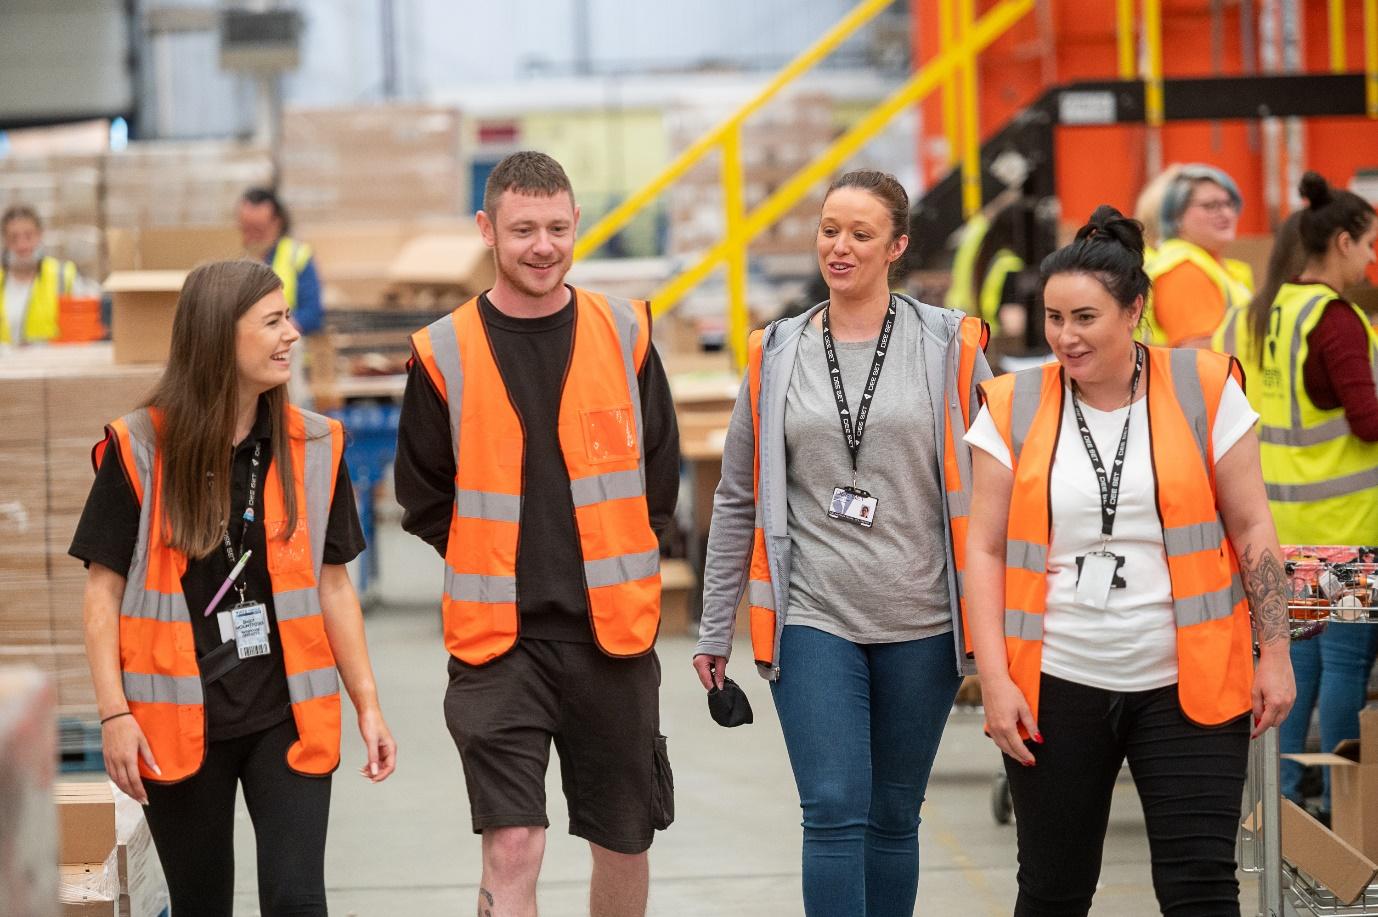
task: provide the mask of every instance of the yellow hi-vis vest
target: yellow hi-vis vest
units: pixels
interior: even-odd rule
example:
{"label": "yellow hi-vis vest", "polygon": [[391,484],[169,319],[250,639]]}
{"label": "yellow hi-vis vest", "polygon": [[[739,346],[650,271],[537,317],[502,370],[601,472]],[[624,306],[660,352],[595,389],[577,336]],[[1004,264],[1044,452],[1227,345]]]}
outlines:
{"label": "yellow hi-vis vest", "polygon": [[[24,342],[37,342],[53,340],[59,333],[59,297],[71,294],[76,278],[76,265],[70,261],[62,262],[50,255],[42,258],[31,288],[27,314],[24,323]],[[11,341],[10,323],[8,319],[4,297],[5,269],[0,265],[0,343],[24,343]]]}
{"label": "yellow hi-vis vest", "polygon": [[944,306],[974,316],[978,314],[979,304],[974,300],[975,282],[974,277],[976,257],[990,227],[990,221],[983,215],[979,213],[972,216],[965,225],[954,258],[949,287],[944,299]]}
{"label": "yellow hi-vis vest", "polygon": [[998,327],[999,310],[1004,301],[1002,296],[1006,280],[1011,275],[1023,270],[1027,266],[1021,257],[1009,249],[1001,248],[992,260],[982,281],[979,296],[980,316],[989,326]]}
{"label": "yellow hi-vis vest", "polygon": [[1224,317],[1211,338],[1211,349],[1216,352],[1232,355],[1239,361],[1245,372],[1245,394],[1252,408],[1261,415],[1262,386],[1261,382],[1262,366],[1254,346],[1248,317],[1249,305],[1247,301],[1228,309]]}
{"label": "yellow hi-vis vest", "polygon": [[[1221,291],[1226,313],[1236,306],[1246,306],[1252,294],[1253,280],[1251,268],[1245,263],[1232,259],[1218,261],[1202,248],[1179,238],[1171,238],[1162,242],[1153,258],[1145,262],[1145,271],[1154,283],[1162,276],[1185,262],[1189,262],[1202,270]],[[1151,292],[1144,311],[1144,331],[1140,336],[1143,342],[1158,346],[1168,346],[1170,342],[1166,332],[1156,318],[1153,305],[1153,297]]]}
{"label": "yellow hi-vis vest", "polygon": [[271,267],[283,282],[283,294],[290,309],[295,309],[297,302],[298,277],[312,257],[313,253],[311,247],[288,236],[283,236],[277,241]]}
{"label": "yellow hi-vis vest", "polygon": [[[1302,374],[1308,353],[1308,336],[1320,320],[1327,304],[1340,297],[1326,284],[1286,284],[1282,285],[1271,309],[1262,355],[1260,429],[1262,471],[1280,542],[1287,544],[1337,544],[1362,545],[1378,543],[1378,444],[1365,442],[1353,436],[1342,408],[1321,409],[1308,397]],[[1350,304],[1364,323],[1375,381],[1378,385],[1378,337],[1361,311]]]}

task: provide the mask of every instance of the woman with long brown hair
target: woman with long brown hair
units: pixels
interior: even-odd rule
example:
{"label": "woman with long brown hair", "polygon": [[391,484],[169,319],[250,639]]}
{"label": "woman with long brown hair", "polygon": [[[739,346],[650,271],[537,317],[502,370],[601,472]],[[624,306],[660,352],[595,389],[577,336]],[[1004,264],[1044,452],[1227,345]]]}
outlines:
{"label": "woman with long brown hair", "polygon": [[191,272],[180,294],[167,369],[146,405],[111,423],[93,453],[97,474],[70,551],[89,567],[84,606],[86,645],[97,697],[107,772],[120,788],[143,804],[168,883],[174,912],[229,916],[233,900],[233,824],[236,790],[240,783],[256,830],[260,906],[263,914],[325,914],[324,849],[332,774],[339,762],[341,679],[350,694],[368,757],[361,773],[375,783],[387,778],[395,764],[396,747],[379,709],[358,600],[344,566],[364,548],[343,454],[343,429],[339,422],[293,407],[285,394],[296,340],[278,277],[265,265],[235,260],[205,265]]}

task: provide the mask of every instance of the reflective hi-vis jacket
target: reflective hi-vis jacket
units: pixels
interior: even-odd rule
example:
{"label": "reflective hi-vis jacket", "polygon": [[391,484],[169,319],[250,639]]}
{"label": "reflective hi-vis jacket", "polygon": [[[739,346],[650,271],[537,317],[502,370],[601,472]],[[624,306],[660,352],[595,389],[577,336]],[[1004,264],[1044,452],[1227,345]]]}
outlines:
{"label": "reflective hi-vis jacket", "polygon": [[[772,681],[779,673],[779,640],[785,624],[790,566],[784,426],[785,403],[801,330],[825,304],[820,304],[804,314],[774,323],[750,336],[748,368],[725,445],[722,480],[716,493],[706,561],[703,611],[697,652],[730,657],[736,609],[744,591],[748,598],[753,654],[761,675]],[[967,675],[975,672],[965,628],[961,580],[965,559],[971,483],[970,451],[962,439],[977,408],[976,383],[991,376],[983,354],[989,331],[980,319],[924,304],[901,295],[897,307],[911,309],[922,326],[920,362],[925,368],[934,417],[943,425],[934,434],[940,481],[946,504],[933,510],[942,513],[948,543],[946,560],[956,669]]]}
{"label": "reflective hi-vis jacket", "polygon": [[[138,543],[130,566],[120,612],[120,661],[127,704],[147,739],[162,774],[155,775],[139,760],[142,779],[174,783],[199,771],[205,755],[205,719],[203,685],[194,642],[191,615],[180,581],[188,566],[188,557],[163,542],[164,520],[161,504],[162,469],[156,437],[161,417],[151,409],[141,409],[109,424],[121,461],[141,507]],[[344,443],[343,428],[338,421],[288,406],[288,429],[299,518],[291,538],[284,538],[287,521],[276,457],[265,472],[263,497],[268,566],[291,706],[300,738],[287,749],[287,763],[292,770],[307,775],[328,775],[338,766],[341,722],[338,674],[325,630],[319,587],[328,517]]]}
{"label": "reflective hi-vis jacket", "polygon": [[[24,341],[29,343],[53,340],[59,335],[59,297],[71,295],[76,277],[75,263],[48,256],[42,258],[31,288],[23,330]],[[0,343],[21,343],[11,341],[11,325],[7,315],[7,308],[25,308],[23,303],[6,303],[4,293],[5,269],[0,265]]]}
{"label": "reflective hi-vis jacket", "polygon": [[[1153,473],[1176,618],[1179,701],[1184,714],[1197,724],[1217,726],[1251,709],[1252,665],[1252,627],[1235,554],[1217,510],[1211,431],[1227,379],[1240,373],[1234,359],[1203,350],[1149,348],[1144,377]],[[1007,530],[1005,589],[1005,634],[1010,673],[1037,718],[1044,614],[1048,587],[1046,569],[1052,530],[1050,483],[1052,464],[1060,434],[1066,382],[1058,362],[984,382],[981,389],[987,408],[1013,459],[1014,477]]]}
{"label": "reflective hi-vis jacket", "polygon": [[[1323,543],[1362,545],[1378,543],[1378,443],[1367,443],[1353,436],[1342,407],[1321,410],[1307,394],[1303,372],[1309,351],[1308,336],[1319,322],[1328,302],[1341,298],[1326,284],[1285,284],[1280,288],[1269,317],[1268,334],[1264,340],[1260,392],[1260,436],[1263,475],[1280,542],[1294,544]],[[1351,304],[1365,328],[1373,377],[1378,384],[1378,336],[1361,310]]]}
{"label": "reflective hi-vis jacket", "polygon": [[1261,382],[1262,368],[1259,351],[1255,348],[1249,320],[1249,301],[1230,308],[1211,338],[1211,350],[1235,357],[1244,369],[1246,382],[1245,393],[1251,407],[1261,415],[1262,409],[1262,386]]}
{"label": "reflective hi-vis jacket", "polygon": [[[1252,270],[1246,263],[1232,259],[1218,261],[1205,250],[1194,244],[1179,238],[1171,238],[1162,242],[1153,258],[1145,262],[1145,271],[1153,282],[1184,263],[1190,263],[1202,271],[1220,291],[1221,318],[1235,307],[1247,307],[1253,285]],[[1158,346],[1166,346],[1171,343],[1166,332],[1155,316],[1154,297],[1150,294],[1144,313],[1144,342]],[[1203,308],[1211,304],[1203,303],[1199,306]]]}
{"label": "reflective hi-vis jacket", "polygon": [[[570,587],[586,589],[594,639],[607,656],[638,656],[651,650],[660,625],[659,542],[650,525],[645,489],[644,448],[638,374],[650,351],[649,305],[576,289],[573,346],[559,405],[558,436],[570,483],[584,578]],[[509,652],[519,637],[516,556],[524,491],[523,468],[525,434],[496,362],[476,297],[411,337],[415,355],[448,408],[456,463],[455,500],[448,540],[442,610],[447,650],[466,664],[481,665]]]}
{"label": "reflective hi-vis jacket", "polygon": [[288,236],[282,236],[275,245],[271,268],[283,282],[283,293],[289,309],[295,309],[297,305],[298,278],[309,262],[313,253],[311,247]]}

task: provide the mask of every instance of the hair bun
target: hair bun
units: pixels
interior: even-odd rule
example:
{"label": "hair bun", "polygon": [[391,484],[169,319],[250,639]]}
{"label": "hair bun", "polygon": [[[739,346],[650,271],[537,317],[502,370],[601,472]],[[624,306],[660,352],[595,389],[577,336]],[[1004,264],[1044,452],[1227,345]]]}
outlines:
{"label": "hair bun", "polygon": [[1143,224],[1136,220],[1128,218],[1111,205],[1101,205],[1094,212],[1087,223],[1079,229],[1075,237],[1077,241],[1099,242],[1104,241],[1119,244],[1142,259],[1144,250],[1144,231]]}
{"label": "hair bun", "polygon": [[1325,206],[1331,202],[1333,198],[1332,188],[1324,177],[1313,171],[1307,171],[1301,179],[1298,188],[1299,192],[1308,202],[1310,209],[1318,209]]}

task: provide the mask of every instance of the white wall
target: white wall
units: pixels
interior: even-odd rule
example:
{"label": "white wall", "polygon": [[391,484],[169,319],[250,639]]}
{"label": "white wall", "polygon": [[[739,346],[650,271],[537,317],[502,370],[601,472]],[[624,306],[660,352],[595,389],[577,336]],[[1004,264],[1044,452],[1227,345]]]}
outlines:
{"label": "white wall", "polygon": [[129,41],[123,0],[0,0],[0,118],[16,120],[90,116],[127,111],[133,98],[133,86],[126,64]]}

